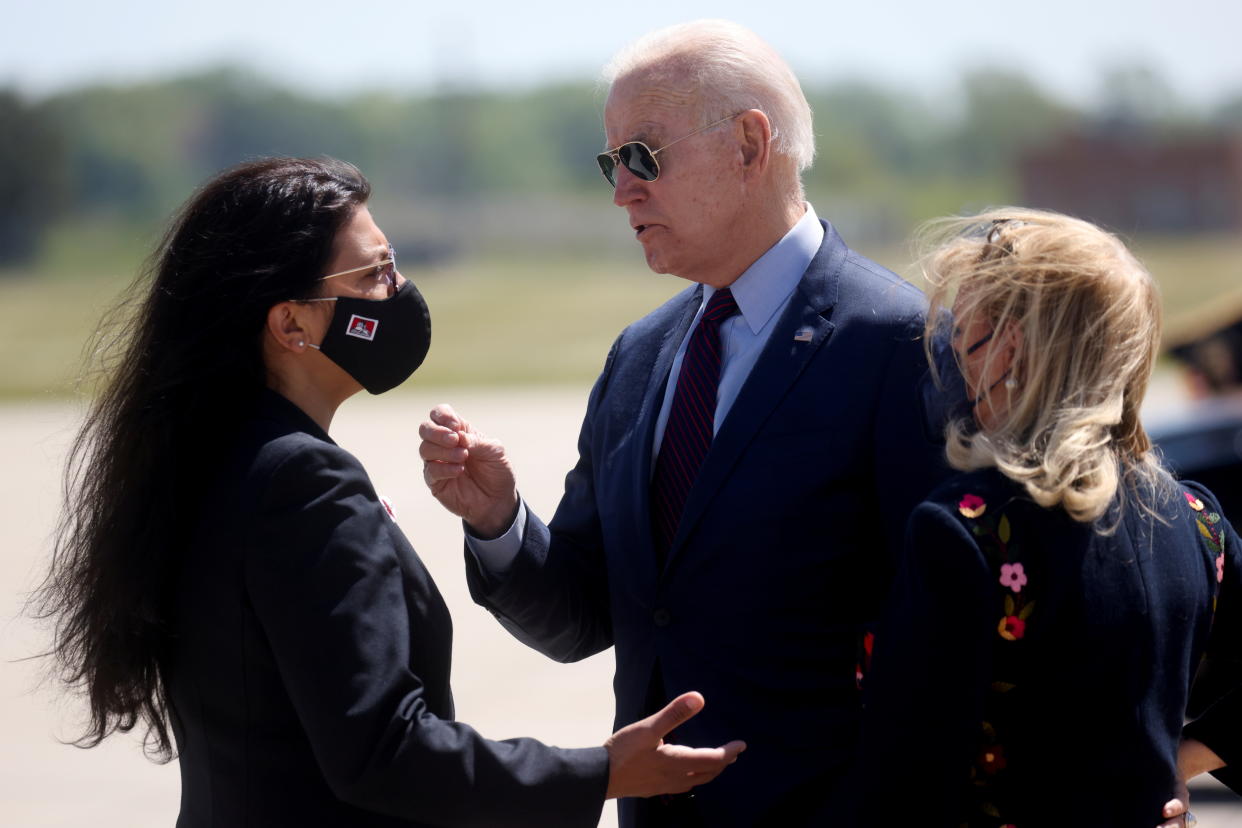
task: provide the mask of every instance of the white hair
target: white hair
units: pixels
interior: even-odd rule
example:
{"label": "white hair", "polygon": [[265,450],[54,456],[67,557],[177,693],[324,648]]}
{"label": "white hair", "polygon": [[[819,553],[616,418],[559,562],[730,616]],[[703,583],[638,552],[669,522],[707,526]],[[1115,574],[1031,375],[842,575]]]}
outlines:
{"label": "white hair", "polygon": [[604,68],[604,80],[610,85],[635,73],[668,72],[674,79],[692,84],[698,91],[698,101],[704,118],[709,121],[751,109],[763,110],[773,127],[773,151],[792,160],[800,174],[811,166],[815,152],[811,109],[796,77],[788,65],[772,47],[745,27],[726,20],[699,20],[671,26],[651,32],[621,50]]}

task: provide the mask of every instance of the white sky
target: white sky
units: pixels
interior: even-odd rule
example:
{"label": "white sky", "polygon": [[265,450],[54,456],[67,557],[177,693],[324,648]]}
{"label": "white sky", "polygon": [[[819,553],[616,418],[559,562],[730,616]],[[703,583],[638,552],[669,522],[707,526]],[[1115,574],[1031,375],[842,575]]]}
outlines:
{"label": "white sky", "polygon": [[278,81],[332,95],[367,88],[418,92],[446,82],[470,82],[495,87],[523,86],[554,78],[592,79],[611,52],[643,32],[670,23],[706,16],[726,17],[747,25],[774,44],[804,81],[864,78],[930,95],[945,91],[964,67],[998,64],[1024,70],[1048,90],[1082,104],[1092,102],[1104,67],[1141,61],[1161,72],[1185,103],[1205,106],[1242,87],[1242,0],[1028,0],[1024,2],[977,0],[834,2],[827,0],[687,0],[457,0],[357,0],[351,5],[311,0],[272,2],[261,0],[116,0],[112,2],[0,0],[0,83],[37,95],[91,82],[143,80],[229,61],[248,63]]}

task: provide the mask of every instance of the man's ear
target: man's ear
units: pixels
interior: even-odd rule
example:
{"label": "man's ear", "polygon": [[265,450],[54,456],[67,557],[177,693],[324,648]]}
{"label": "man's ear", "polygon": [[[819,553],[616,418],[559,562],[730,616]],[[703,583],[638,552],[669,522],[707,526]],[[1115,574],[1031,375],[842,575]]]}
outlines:
{"label": "man's ear", "polygon": [[740,114],[737,119],[740,136],[740,146],[742,166],[747,172],[761,173],[768,165],[771,154],[772,133],[770,121],[765,113],[757,109],[751,109]]}
{"label": "man's ear", "polygon": [[290,300],[272,305],[267,314],[265,332],[277,347],[297,353],[305,351],[308,346],[308,335],[302,317],[306,311],[305,306]]}

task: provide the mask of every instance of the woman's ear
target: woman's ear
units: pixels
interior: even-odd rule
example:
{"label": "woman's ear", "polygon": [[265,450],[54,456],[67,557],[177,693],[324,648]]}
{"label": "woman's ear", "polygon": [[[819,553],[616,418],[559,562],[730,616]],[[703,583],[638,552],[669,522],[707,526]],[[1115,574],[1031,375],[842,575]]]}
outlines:
{"label": "woman's ear", "polygon": [[296,302],[286,301],[275,304],[269,309],[266,320],[265,333],[277,347],[296,353],[304,352],[308,346],[309,337],[302,318],[306,311],[304,306]]}

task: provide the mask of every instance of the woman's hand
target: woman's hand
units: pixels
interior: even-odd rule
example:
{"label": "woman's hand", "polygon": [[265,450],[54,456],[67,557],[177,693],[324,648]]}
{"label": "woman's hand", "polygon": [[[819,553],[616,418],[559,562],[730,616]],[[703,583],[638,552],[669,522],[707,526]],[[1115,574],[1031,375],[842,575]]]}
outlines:
{"label": "woman's hand", "polygon": [[1165,804],[1162,815],[1166,820],[1160,824],[1157,828],[1181,828],[1192,825],[1195,821],[1189,810],[1189,796],[1186,782],[1202,773],[1217,770],[1225,766],[1225,762],[1205,744],[1195,739],[1183,739],[1179,746],[1177,763],[1178,767],[1178,781],[1175,797]]}
{"label": "woman's hand", "polygon": [[1179,777],[1175,790],[1175,796],[1164,805],[1161,815],[1166,819],[1156,828],[1185,828],[1194,824],[1194,818],[1189,811],[1189,795],[1185,779]]}
{"label": "woman's hand", "polygon": [[746,746],[744,742],[734,741],[718,748],[691,748],[687,746],[664,744],[663,737],[703,709],[705,702],[698,692],[688,692],[676,698],[660,711],[647,718],[626,726],[612,735],[605,744],[610,760],[607,798],[630,797],[648,797],[663,794],[683,793],[696,786],[712,780],[734,761]]}

